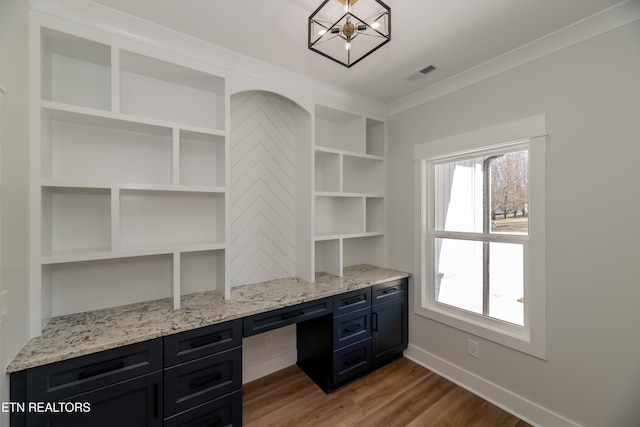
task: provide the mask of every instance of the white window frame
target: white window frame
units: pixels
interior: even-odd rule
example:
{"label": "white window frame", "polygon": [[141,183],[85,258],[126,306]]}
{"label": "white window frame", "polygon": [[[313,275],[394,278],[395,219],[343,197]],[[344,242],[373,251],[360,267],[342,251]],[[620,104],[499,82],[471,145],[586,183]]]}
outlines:
{"label": "white window frame", "polygon": [[[414,258],[415,289],[414,313],[542,359],[546,359],[546,137],[546,116],[542,114],[450,137],[427,142],[414,146]],[[519,326],[436,302],[433,269],[433,247],[429,243],[429,225],[434,211],[430,201],[429,165],[440,160],[471,156],[477,153],[481,155],[488,152],[505,150],[522,145],[528,145],[529,155],[529,238],[524,247],[524,326]]]}

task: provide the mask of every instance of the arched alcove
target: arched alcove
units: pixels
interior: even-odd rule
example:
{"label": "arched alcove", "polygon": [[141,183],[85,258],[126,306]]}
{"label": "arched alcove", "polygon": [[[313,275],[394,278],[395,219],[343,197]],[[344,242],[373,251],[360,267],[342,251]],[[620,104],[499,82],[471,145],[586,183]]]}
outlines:
{"label": "arched alcove", "polygon": [[257,90],[238,92],[230,97],[230,184],[229,188],[230,206],[230,237],[228,241],[229,275],[231,287],[292,276],[298,276],[309,280],[311,276],[311,229],[309,224],[311,200],[310,172],[311,152],[311,115],[299,105],[287,98],[272,92]]}

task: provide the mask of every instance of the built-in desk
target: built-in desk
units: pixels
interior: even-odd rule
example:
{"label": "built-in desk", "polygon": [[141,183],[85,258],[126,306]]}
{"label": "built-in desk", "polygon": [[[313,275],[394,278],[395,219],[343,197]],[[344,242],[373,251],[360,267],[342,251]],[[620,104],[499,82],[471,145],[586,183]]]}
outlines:
{"label": "built-in desk", "polygon": [[[54,318],[43,331],[42,336],[30,340],[6,369],[11,376],[11,402],[89,402],[91,409],[91,425],[111,425],[135,407],[136,423],[143,425],[189,425],[193,421],[218,422],[227,425],[241,425],[241,366],[242,338],[293,323],[298,324],[298,363],[327,393],[394,355],[401,354],[406,345],[407,323],[407,273],[365,265],[346,268],[342,278],[320,273],[313,284],[294,277],[238,287],[232,290],[231,299],[225,301],[216,291],[183,296],[180,310],[173,310],[171,299],[161,300]],[[79,406],[76,416],[60,413],[12,412],[12,425],[86,425],[88,419]],[[317,367],[319,363],[327,365],[324,371],[309,370],[309,366]],[[399,322],[388,322],[391,313],[402,318]],[[394,325],[376,334],[375,330],[383,324]],[[355,347],[353,339],[341,340],[351,333],[356,335]],[[369,295],[370,302],[363,301],[359,294]],[[363,356],[363,348],[374,356]],[[358,356],[348,355],[351,348]],[[382,356],[376,363],[375,352]],[[338,354],[336,360],[326,355]],[[345,373],[352,366],[357,368]]]}

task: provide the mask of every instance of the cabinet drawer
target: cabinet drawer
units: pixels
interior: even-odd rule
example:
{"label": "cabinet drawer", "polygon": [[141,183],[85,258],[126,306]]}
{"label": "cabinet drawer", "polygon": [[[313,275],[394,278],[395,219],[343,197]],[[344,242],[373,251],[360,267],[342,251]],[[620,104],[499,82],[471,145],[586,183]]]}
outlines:
{"label": "cabinet drawer", "polygon": [[367,288],[348,292],[333,297],[334,313],[335,316],[339,316],[354,311],[368,307],[371,305],[371,291],[369,287]]}
{"label": "cabinet drawer", "polygon": [[50,412],[27,412],[26,426],[75,427],[150,426],[162,426],[162,375],[159,371],[154,373],[128,380],[66,399],[67,402],[75,402],[79,405],[88,403],[90,411],[86,412],[76,411]]}
{"label": "cabinet drawer", "polygon": [[164,366],[169,367],[236,347],[242,344],[242,321],[239,319],[232,321],[218,324],[176,334],[164,337]]}
{"label": "cabinet drawer", "polygon": [[164,387],[165,417],[171,416],[212,400],[234,391],[240,390],[242,385],[242,354],[241,347],[222,352],[170,368],[164,370]]}
{"label": "cabinet drawer", "polygon": [[275,329],[292,324],[311,319],[332,313],[332,298],[327,298],[300,304],[293,306],[275,310],[265,313],[255,315],[244,318],[244,336],[246,337]]}
{"label": "cabinet drawer", "polygon": [[374,305],[379,304],[392,299],[399,298],[406,298],[408,290],[408,281],[406,278],[376,285],[372,288],[373,298],[372,304]]}
{"label": "cabinet drawer", "polygon": [[165,420],[164,427],[213,427],[217,426],[232,427],[240,427],[242,424],[242,392],[238,391],[174,416]]}
{"label": "cabinet drawer", "polygon": [[334,349],[338,349],[354,343],[370,336],[371,334],[371,313],[369,308],[364,308],[364,309],[352,312],[348,314],[334,318],[333,325]]}
{"label": "cabinet drawer", "polygon": [[102,387],[162,369],[162,340],[158,338],[153,340],[130,345],[38,367],[27,370],[26,377],[27,390],[31,401],[56,401]]}
{"label": "cabinet drawer", "polygon": [[360,342],[351,345],[335,352],[334,353],[334,365],[333,381],[334,385],[341,383],[367,370],[370,365],[370,337]]}

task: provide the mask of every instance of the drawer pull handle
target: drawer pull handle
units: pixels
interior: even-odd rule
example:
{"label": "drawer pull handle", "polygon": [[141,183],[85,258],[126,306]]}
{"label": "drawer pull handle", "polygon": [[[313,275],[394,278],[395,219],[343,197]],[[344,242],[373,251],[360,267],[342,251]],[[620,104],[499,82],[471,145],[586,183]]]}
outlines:
{"label": "drawer pull handle", "polygon": [[296,317],[301,316],[305,314],[304,311],[296,311],[298,312],[293,312],[285,313],[281,315],[281,319],[284,320],[290,319]]}
{"label": "drawer pull handle", "polygon": [[399,290],[395,287],[391,288],[384,289],[382,293],[385,295],[393,292],[397,292]]}
{"label": "drawer pull handle", "polygon": [[215,372],[214,374],[204,376],[194,379],[190,382],[190,386],[192,389],[200,387],[204,385],[212,383],[218,381],[222,378],[222,376],[219,372]]}
{"label": "drawer pull handle", "polygon": [[223,424],[222,419],[218,416],[216,414],[216,417],[210,420],[202,420],[201,422],[197,422],[197,420],[195,424],[192,423],[188,426],[195,427],[215,427],[222,426]]}
{"label": "drawer pull handle", "polygon": [[78,379],[81,380],[107,373],[109,372],[118,370],[124,368],[124,361],[120,361],[114,362],[108,362],[99,366],[81,371],[78,375]]}
{"label": "drawer pull handle", "polygon": [[352,325],[343,329],[343,332],[347,333],[351,333],[362,328],[361,324],[357,323],[359,324]]}
{"label": "drawer pull handle", "polygon": [[221,335],[217,334],[218,335],[213,335],[202,338],[191,342],[190,346],[192,349],[204,346],[210,344],[222,341],[222,339],[223,339]]}
{"label": "drawer pull handle", "polygon": [[363,360],[363,358],[361,355],[357,355],[345,360],[344,365],[344,366],[349,367],[351,367],[355,365]]}
{"label": "drawer pull handle", "polygon": [[360,297],[355,297],[355,298],[344,300],[343,301],[343,305],[346,306],[362,302],[363,300],[364,302],[364,298]]}

